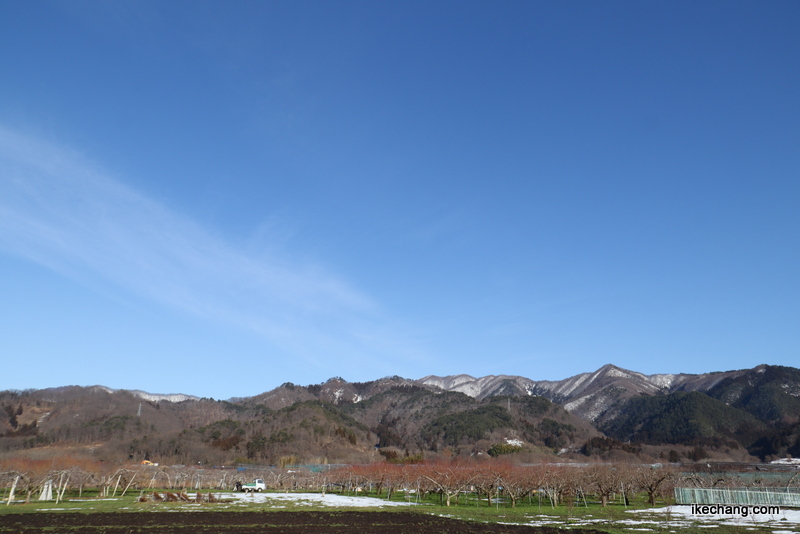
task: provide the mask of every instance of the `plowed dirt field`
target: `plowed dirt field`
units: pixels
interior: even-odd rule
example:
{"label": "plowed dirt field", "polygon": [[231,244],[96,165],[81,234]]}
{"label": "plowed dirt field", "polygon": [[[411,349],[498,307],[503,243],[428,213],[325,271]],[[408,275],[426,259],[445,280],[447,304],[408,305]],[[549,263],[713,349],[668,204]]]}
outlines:
{"label": "plowed dirt field", "polygon": [[[536,527],[475,523],[409,512],[172,512],[146,513],[55,513],[39,512],[32,513],[0,515],[0,533],[39,534],[56,532],[60,534],[216,534],[308,534],[315,533],[338,534],[550,534],[574,532],[547,527]],[[596,530],[579,530],[583,534],[602,534]]]}

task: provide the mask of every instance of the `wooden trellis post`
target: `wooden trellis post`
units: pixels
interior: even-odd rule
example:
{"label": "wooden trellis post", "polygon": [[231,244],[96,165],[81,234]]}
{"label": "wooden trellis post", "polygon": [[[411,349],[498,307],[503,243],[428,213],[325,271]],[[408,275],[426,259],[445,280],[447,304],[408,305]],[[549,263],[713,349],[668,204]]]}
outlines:
{"label": "wooden trellis post", "polygon": [[17,475],[12,485],[8,499],[7,504],[7,506],[9,506],[15,495],[15,490],[20,477],[21,476]]}

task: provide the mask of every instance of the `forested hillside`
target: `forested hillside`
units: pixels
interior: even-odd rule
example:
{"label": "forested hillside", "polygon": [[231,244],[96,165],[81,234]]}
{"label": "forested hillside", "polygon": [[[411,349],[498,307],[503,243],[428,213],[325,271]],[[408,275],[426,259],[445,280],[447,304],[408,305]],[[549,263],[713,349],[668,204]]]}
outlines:
{"label": "forested hillside", "polygon": [[732,442],[747,446],[752,444],[766,428],[766,425],[748,413],[729,406],[700,392],[677,392],[666,395],[638,397],[631,399],[626,403],[619,416],[600,427],[606,434],[619,440],[654,444],[719,445]]}
{"label": "forested hillside", "polygon": [[620,440],[652,444],[681,444],[717,448],[742,447],[754,456],[764,459],[787,455],[800,456],[800,371],[793,368],[774,366],[759,366],[754,369],[734,374],[719,381],[705,392],[676,392],[663,395],[633,397],[620,406],[617,416],[599,426],[609,436]]}
{"label": "forested hillside", "polygon": [[520,392],[509,384],[524,384],[509,377],[479,381],[463,375],[450,379],[410,380],[395,376],[365,383],[350,383],[338,377],[321,384],[301,386],[288,383],[257,396],[225,401],[179,396],[161,396],[102,387],[66,387],[41,390],[0,392],[0,454],[48,455],[64,450],[104,460],[203,464],[325,462],[413,461],[440,456],[514,455],[525,462],[554,455],[582,455],[619,459],[632,455],[647,458],[700,458],[709,457],[745,459],[753,455],[764,460],[784,455],[800,456],[800,370],[785,367],[763,366],[748,370],[696,375],[644,375],[606,365],[597,372],[536,388],[570,400],[563,406],[535,394],[493,395],[487,392]]}

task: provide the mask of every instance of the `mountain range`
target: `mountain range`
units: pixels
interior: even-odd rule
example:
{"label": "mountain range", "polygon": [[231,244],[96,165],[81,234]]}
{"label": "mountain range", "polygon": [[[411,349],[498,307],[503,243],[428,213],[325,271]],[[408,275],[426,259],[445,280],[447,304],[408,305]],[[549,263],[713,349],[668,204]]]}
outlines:
{"label": "mountain range", "polygon": [[384,458],[391,461],[409,461],[444,455],[514,454],[530,459],[551,455],[618,457],[629,455],[678,458],[767,459],[787,455],[800,456],[800,369],[762,364],[752,369],[697,374],[644,374],[606,364],[598,370],[557,381],[538,381],[519,376],[428,376],[415,380],[394,376],[368,382],[349,382],[337,376],[321,384],[302,386],[287,383],[257,396],[219,401],[182,394],[159,395],[137,390],[115,390],[100,386],[0,392],[0,454],[57,454],[62,451],[112,460],[150,460],[177,463],[276,463],[280,461],[363,462]]}
{"label": "mountain range", "polygon": [[[524,377],[503,375],[474,378],[468,375],[457,375],[443,377],[429,376],[422,378],[418,382],[450,391],[459,391],[476,398],[483,398],[496,395],[539,395],[564,406],[569,411],[587,420],[595,421],[605,416],[612,407],[619,407],[619,401],[640,395],[654,395],[670,393],[676,391],[707,391],[725,379],[742,376],[748,370],[697,374],[659,374],[647,375],[608,364],[591,373],[583,373],[558,381],[535,381]],[[767,367],[762,365],[755,370]]]}

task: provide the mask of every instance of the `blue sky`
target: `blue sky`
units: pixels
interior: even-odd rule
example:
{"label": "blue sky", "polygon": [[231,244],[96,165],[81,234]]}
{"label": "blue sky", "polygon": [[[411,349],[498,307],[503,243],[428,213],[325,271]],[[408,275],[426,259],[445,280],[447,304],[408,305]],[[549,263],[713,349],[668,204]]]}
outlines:
{"label": "blue sky", "polygon": [[395,374],[411,378],[434,374],[517,374],[536,379],[560,379],[610,363],[646,373],[708,372],[769,364],[797,365],[800,342],[800,3],[796,2],[4,2],[0,12],[0,389],[39,388],[72,384],[186,393],[217,398],[254,395],[287,381],[309,385],[336,375],[358,382]]}

